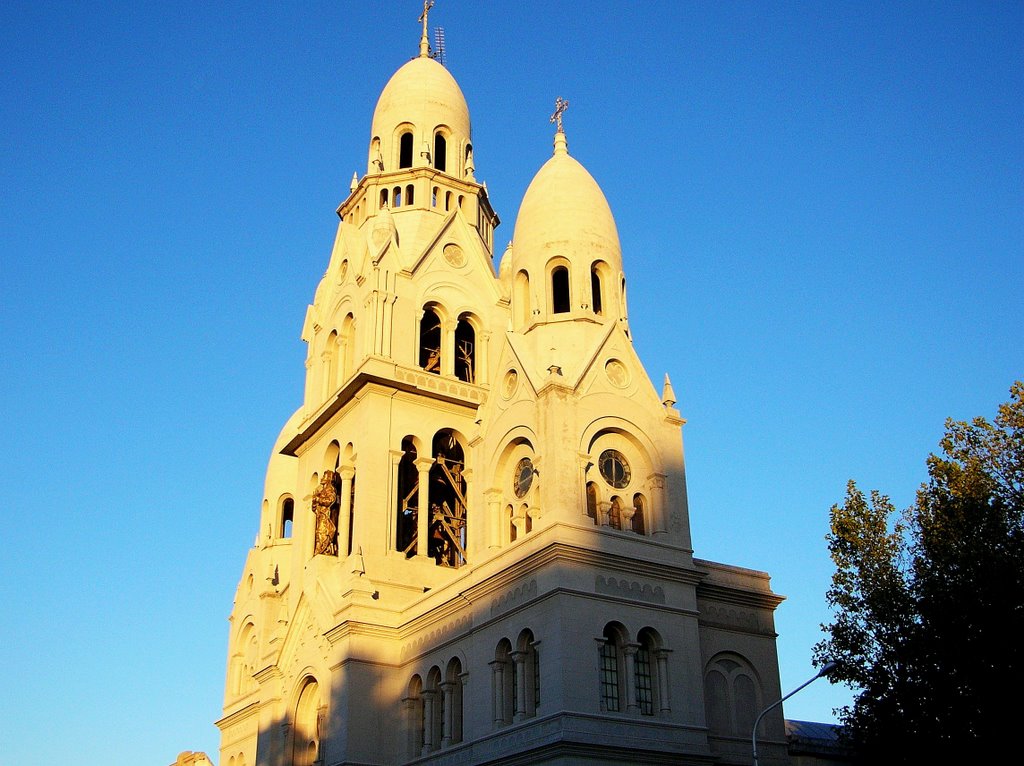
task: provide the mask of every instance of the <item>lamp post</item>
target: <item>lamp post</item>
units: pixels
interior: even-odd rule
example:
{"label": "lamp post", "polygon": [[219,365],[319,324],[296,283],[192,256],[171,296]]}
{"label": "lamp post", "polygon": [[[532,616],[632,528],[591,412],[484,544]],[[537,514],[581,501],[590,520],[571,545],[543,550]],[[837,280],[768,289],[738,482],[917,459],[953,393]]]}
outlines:
{"label": "lamp post", "polygon": [[789,693],[763,710],[755,720],[752,733],[752,742],[753,762],[754,766],[758,766],[757,743],[757,728],[762,718],[771,710],[778,706],[791,697],[819,678],[826,675],[836,667],[836,662],[828,662],[811,678]]}

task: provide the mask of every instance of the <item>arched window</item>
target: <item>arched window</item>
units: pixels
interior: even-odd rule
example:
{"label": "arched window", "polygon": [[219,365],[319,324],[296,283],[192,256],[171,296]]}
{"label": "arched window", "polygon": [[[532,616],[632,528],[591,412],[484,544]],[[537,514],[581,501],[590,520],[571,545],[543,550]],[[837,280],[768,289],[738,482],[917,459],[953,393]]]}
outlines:
{"label": "arched window", "polygon": [[434,138],[434,167],[440,171],[446,171],[446,139],[439,131]]}
{"label": "arched window", "polygon": [[452,431],[446,429],[436,433],[433,440],[432,455],[435,461],[429,472],[430,485],[429,490],[430,515],[428,553],[440,566],[459,567],[466,562],[467,526],[466,482],[463,476],[465,461],[463,448]]}
{"label": "arched window", "polygon": [[395,549],[410,557],[417,553],[417,531],[419,474],[415,463],[417,456],[416,448],[411,438],[407,436],[402,442],[402,456],[398,463],[396,536]]}
{"label": "arched window", "polygon": [[442,685],[444,717],[442,723],[443,730],[441,743],[445,747],[462,741],[463,727],[463,693],[462,666],[459,658],[453,658],[447,666],[445,680]]}
{"label": "arched window", "polygon": [[410,206],[414,205],[414,185],[408,184],[405,188],[405,205]]}
{"label": "arched window", "polygon": [[641,714],[652,716],[656,713],[657,687],[657,674],[655,653],[658,648],[654,634],[646,628],[638,634],[638,641],[639,645],[634,656],[634,677],[636,702]]}
{"label": "arched window", "polygon": [[437,205],[438,195],[439,191],[438,187],[434,186],[431,192],[431,207],[436,207]]}
{"label": "arched window", "polygon": [[312,766],[318,761],[320,729],[320,702],[317,682],[311,678],[306,680],[295,709],[293,732],[292,763],[296,766]]}
{"label": "arched window", "polygon": [[564,266],[557,266],[551,271],[552,307],[552,313],[565,313],[570,311],[570,289],[569,270]]}
{"label": "arched window", "polygon": [[602,282],[599,270],[599,266],[596,262],[592,267],[591,272],[591,281],[592,299],[591,303],[593,312],[599,315],[603,314],[602,293]]}
{"label": "arched window", "polygon": [[294,499],[287,497],[282,500],[280,510],[279,532],[280,538],[285,539],[291,538],[294,519]]}
{"label": "arched window", "polygon": [[382,209],[388,207],[389,191],[386,187],[380,190],[380,208]]}
{"label": "arched window", "polygon": [[642,494],[636,493],[633,498],[633,515],[631,519],[631,527],[633,532],[640,535],[645,535],[646,502]]}
{"label": "arched window", "polygon": [[520,634],[513,657],[515,700],[513,716],[514,720],[521,720],[535,716],[540,702],[540,671],[539,658],[533,633],[528,628]]}
{"label": "arched window", "polygon": [[512,647],[509,639],[502,639],[496,647],[494,662],[490,663],[492,670],[492,695],[493,705],[492,716],[495,726],[507,725],[512,722],[516,691],[514,673],[514,663],[512,657]]}
{"label": "arched window", "polygon": [[413,163],[413,134],[410,132],[403,132],[400,138],[400,147],[399,168],[411,168]]}
{"label": "arched window", "polygon": [[393,206],[397,208],[401,207],[403,203],[402,198],[402,188],[399,186],[395,186],[392,191]]}
{"label": "arched window", "polygon": [[350,312],[343,320],[338,340],[341,373],[339,383],[351,377],[355,370],[355,350],[356,340],[355,321],[353,316]]}
{"label": "arched window", "polygon": [[441,374],[441,318],[433,308],[425,307],[420,323],[420,351],[419,364],[425,371],[437,374]]}
{"label": "arched window", "polygon": [[508,520],[509,530],[509,542],[515,542],[518,537],[518,531],[515,522],[515,513],[512,505],[508,505],[506,509],[506,515]]}
{"label": "arched window", "polygon": [[469,321],[465,318],[460,318],[456,327],[455,334],[455,376],[461,380],[471,383],[475,383],[475,330]]}
{"label": "arched window", "polygon": [[531,311],[529,289],[529,275],[525,270],[521,270],[516,274],[515,281],[515,307],[517,324],[524,327],[529,324],[531,317]]}
{"label": "arched window", "polygon": [[444,698],[441,692],[441,672],[436,666],[429,671],[423,693],[424,700],[423,713],[423,729],[424,733],[422,753],[425,754],[440,747],[443,731],[444,709],[443,711]]}
{"label": "arched window", "polygon": [[611,504],[609,510],[609,526],[620,531],[622,528],[622,510],[621,499],[617,496],[613,496],[611,499]]}
{"label": "arched window", "polygon": [[624,708],[623,689],[620,679],[624,676],[623,667],[623,649],[625,642],[625,636],[624,629],[616,623],[608,623],[605,628],[603,634],[603,641],[599,648],[600,685],[601,693],[601,709],[610,712],[619,712]]}
{"label": "arched window", "polygon": [[596,482],[587,482],[586,487],[586,504],[587,516],[591,518],[596,525],[600,523],[598,515],[598,492]]}
{"label": "arched window", "polygon": [[752,667],[742,655],[723,653],[714,657],[708,665],[705,674],[706,702],[708,724],[712,733],[727,736],[749,736],[760,705],[759,685]]}
{"label": "arched window", "polygon": [[445,197],[445,201],[444,208],[447,213],[451,208],[452,196],[452,192],[446,190]]}
{"label": "arched window", "polygon": [[410,759],[418,757],[423,751],[424,739],[424,702],[422,694],[422,680],[417,673],[410,681],[406,697],[403,701],[405,709],[407,738],[407,757]]}

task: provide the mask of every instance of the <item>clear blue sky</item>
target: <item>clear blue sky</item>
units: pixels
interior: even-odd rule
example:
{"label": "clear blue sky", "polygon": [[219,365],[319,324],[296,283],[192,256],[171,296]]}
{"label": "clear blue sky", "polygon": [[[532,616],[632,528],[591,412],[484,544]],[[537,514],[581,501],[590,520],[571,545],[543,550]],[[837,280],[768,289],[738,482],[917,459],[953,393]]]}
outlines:
{"label": "clear blue sky", "polygon": [[[304,348],[299,336],[306,306],[327,263],[341,201],[354,171],[364,172],[371,111],[388,76],[416,52],[418,3],[117,3],[9,1],[0,6],[0,386],[5,448],[0,473],[3,501],[0,764],[168,764],[185,748],[216,754],[230,604],[246,552],[256,533],[265,464],[276,433],[302,397]],[[824,539],[829,505],[842,499],[848,477],[908,505],[947,417],[991,416],[1024,368],[1024,7],[1019,3],[439,2],[430,21],[446,27],[449,65],[471,105],[477,170],[504,222],[495,236],[499,253],[510,238],[519,201],[532,175],[550,154],[552,100],[565,96],[570,150],[602,184],[618,223],[630,287],[631,324],[638,350],[656,384],[670,373],[683,415],[694,545],[697,556],[767,571],[786,600],[776,614],[784,689],[809,678],[831,570]],[[785,705],[788,717],[826,721],[849,693],[819,681]]]}

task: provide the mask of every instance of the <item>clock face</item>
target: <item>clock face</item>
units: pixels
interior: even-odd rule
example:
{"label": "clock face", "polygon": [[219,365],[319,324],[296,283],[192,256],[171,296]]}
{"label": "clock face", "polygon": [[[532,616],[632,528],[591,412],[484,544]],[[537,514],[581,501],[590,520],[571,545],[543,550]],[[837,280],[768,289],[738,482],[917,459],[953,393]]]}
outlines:
{"label": "clock face", "polygon": [[533,480],[534,474],[534,470],[532,462],[529,457],[523,457],[517,464],[514,473],[513,482],[515,495],[518,499],[524,497],[529,490]]}
{"label": "clock face", "polygon": [[608,484],[615,488],[625,488],[629,483],[631,474],[629,465],[624,456],[616,450],[609,449],[601,453],[598,463],[600,474]]}

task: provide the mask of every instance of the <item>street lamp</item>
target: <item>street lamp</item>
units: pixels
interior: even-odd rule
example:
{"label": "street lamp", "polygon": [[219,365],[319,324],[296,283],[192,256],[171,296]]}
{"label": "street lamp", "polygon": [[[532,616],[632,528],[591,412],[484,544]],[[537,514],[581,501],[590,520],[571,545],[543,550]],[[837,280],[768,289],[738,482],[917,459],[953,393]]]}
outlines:
{"label": "street lamp", "polygon": [[754,766],[758,766],[757,743],[757,728],[761,720],[768,712],[776,707],[819,678],[828,674],[838,665],[834,662],[828,662],[811,678],[789,693],[763,710],[757,717],[754,723],[752,734],[752,740],[753,762]]}

